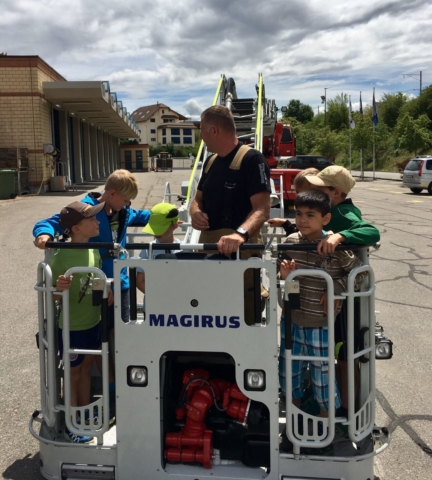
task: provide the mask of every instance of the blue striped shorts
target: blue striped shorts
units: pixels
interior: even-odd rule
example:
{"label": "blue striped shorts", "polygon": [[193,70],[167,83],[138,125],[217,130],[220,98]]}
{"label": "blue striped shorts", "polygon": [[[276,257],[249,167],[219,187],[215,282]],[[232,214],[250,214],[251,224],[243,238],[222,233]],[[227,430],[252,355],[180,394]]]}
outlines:
{"label": "blue striped shorts", "polygon": [[[328,367],[328,362],[316,361],[317,362],[297,361],[292,361],[292,399],[299,399],[303,397],[304,379],[309,364],[314,395],[315,399],[323,411],[328,411],[329,382]],[[292,355],[317,356],[328,356],[328,331],[327,327],[303,327],[292,323]],[[285,323],[283,315],[281,318],[281,344],[279,358],[279,380],[282,391],[286,394],[285,355]],[[339,390],[335,379],[335,408],[340,408],[341,402]]]}

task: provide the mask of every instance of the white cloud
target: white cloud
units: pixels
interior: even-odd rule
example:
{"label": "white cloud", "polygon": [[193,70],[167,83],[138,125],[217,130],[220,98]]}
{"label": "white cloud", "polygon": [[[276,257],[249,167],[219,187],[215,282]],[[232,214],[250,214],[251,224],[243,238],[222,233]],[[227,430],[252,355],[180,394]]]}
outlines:
{"label": "white cloud", "polygon": [[428,85],[432,76],[432,67],[429,51],[432,38],[429,21],[432,15],[432,2],[420,0],[364,0],[360,4],[346,0],[323,1],[277,0],[238,2],[227,0],[183,0],[179,2],[167,2],[101,0],[94,2],[71,0],[3,0],[0,22],[0,42],[9,55],[39,55],[69,80],[109,80],[113,91],[117,91],[129,110],[158,101],[165,103],[181,113],[197,112],[210,104],[221,73],[235,78],[239,96],[254,96],[258,72],[263,72],[267,98],[275,98],[279,107],[295,97],[317,109],[324,87],[330,87],[327,96],[343,91],[357,99],[361,89],[365,103],[370,103],[374,85],[378,100],[383,93],[401,90],[408,93],[419,86],[415,79],[402,78],[402,74],[423,71],[424,85]]}

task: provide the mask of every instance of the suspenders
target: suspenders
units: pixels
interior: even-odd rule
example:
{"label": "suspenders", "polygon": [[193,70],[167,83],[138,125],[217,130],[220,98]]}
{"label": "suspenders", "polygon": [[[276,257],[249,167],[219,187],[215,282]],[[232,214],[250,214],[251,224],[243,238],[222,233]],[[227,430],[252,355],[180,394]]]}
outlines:
{"label": "suspenders", "polygon": [[[233,214],[235,198],[234,196],[235,190],[239,175],[239,171],[244,157],[251,148],[242,144],[230,164],[227,177],[225,178],[224,187],[224,194],[221,200],[222,228],[230,228],[235,230],[239,225],[233,225]],[[217,157],[216,153],[208,161],[203,172],[207,174],[209,170]]]}

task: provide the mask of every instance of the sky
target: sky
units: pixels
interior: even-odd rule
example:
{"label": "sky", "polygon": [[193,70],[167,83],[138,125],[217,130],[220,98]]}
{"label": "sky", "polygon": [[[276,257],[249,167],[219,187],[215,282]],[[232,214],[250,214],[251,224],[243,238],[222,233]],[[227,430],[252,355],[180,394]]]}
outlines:
{"label": "sky", "polygon": [[95,2],[74,0],[0,0],[2,11],[0,18],[0,50],[10,55],[38,55],[68,80],[107,80],[129,111],[158,102],[164,103],[181,114],[195,118],[211,104],[221,74],[235,79],[239,98],[254,97],[259,72],[263,74],[266,96],[275,100],[278,107],[288,104],[291,99],[297,99],[322,112],[321,97],[327,87],[327,100],[341,92],[351,95],[353,110],[358,109],[360,90],[364,106],[372,103],[372,93],[375,86],[377,102],[384,93],[400,92],[416,96],[419,92],[419,73],[423,74],[423,88],[432,82],[432,30],[429,23],[432,18],[432,0],[364,0],[358,3],[347,0],[163,0],[121,0],[99,0]]}

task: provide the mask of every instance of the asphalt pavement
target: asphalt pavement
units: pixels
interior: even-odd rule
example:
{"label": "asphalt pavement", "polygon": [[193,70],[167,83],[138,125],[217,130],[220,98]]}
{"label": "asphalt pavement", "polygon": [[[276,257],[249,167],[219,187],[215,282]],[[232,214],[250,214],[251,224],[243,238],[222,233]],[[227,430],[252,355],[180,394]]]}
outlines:
{"label": "asphalt pavement", "polygon": [[[367,220],[373,222],[382,233],[382,249],[371,253],[371,262],[377,278],[376,308],[380,313],[378,319],[394,343],[394,356],[392,360],[377,362],[377,424],[389,427],[392,433],[392,445],[376,459],[376,474],[383,480],[430,480],[432,476],[432,378],[430,354],[432,345],[431,325],[432,291],[432,197],[424,193],[415,196],[395,182],[388,180],[358,182],[352,193],[353,199]],[[27,424],[33,411],[39,408],[39,360],[34,336],[38,329],[36,293],[33,288],[36,281],[36,268],[44,253],[33,246],[31,233],[34,222],[60,211],[61,207],[81,198],[89,191],[102,189],[103,182],[96,182],[82,187],[78,192],[54,193],[0,202],[0,240],[2,264],[0,287],[0,393],[0,471],[4,479],[19,480],[37,480],[42,478],[39,473],[38,443],[28,432]],[[173,172],[143,173],[136,174],[141,192],[132,205],[136,208],[149,208],[162,199],[166,181],[170,181],[172,193],[180,193],[180,184],[190,176],[190,168]]]}

